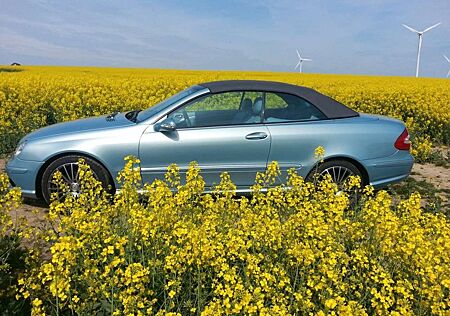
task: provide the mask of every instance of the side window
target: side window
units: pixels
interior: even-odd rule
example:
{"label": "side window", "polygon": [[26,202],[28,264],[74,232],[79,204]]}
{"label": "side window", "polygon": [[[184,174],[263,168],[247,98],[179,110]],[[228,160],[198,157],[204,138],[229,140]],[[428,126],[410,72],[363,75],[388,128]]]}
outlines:
{"label": "side window", "polygon": [[277,109],[286,108],[288,105],[281,97],[274,93],[266,93],[266,96],[265,109]]}
{"label": "side window", "polygon": [[299,97],[288,94],[280,93],[268,93],[266,95],[266,107],[264,115],[264,122],[271,123],[276,122],[305,121],[326,119],[326,116],[311,103]]}
{"label": "side window", "polygon": [[238,110],[242,96],[242,92],[226,92],[228,93],[211,94],[204,97],[196,100],[192,103],[186,106],[185,108],[187,112],[206,111],[211,111],[234,110]]}
{"label": "side window", "polygon": [[261,123],[261,115],[263,108],[263,95],[261,92],[242,91],[238,92],[230,92],[211,94],[201,97],[178,109],[168,115],[176,122],[177,128],[196,127],[249,124],[256,123]]}

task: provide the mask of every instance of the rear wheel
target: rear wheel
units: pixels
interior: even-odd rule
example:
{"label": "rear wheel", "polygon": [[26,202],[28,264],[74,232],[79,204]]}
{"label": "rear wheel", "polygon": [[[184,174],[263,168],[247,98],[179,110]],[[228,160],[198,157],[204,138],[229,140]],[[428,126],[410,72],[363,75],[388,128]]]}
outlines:
{"label": "rear wheel", "polygon": [[[52,193],[58,193],[58,197],[61,201],[69,194],[76,197],[80,194],[79,168],[78,163],[79,159],[84,159],[87,165],[89,165],[92,171],[94,178],[101,182],[103,187],[107,190],[112,185],[108,171],[100,164],[94,160],[89,158],[76,155],[71,155],[69,156],[65,156],[57,159],[48,165],[43,174],[41,181],[42,196],[47,204],[50,204]],[[54,175],[57,171],[61,172],[63,181],[68,186],[69,190],[64,194],[59,189],[53,179]]]}
{"label": "rear wheel", "polygon": [[335,183],[341,188],[347,179],[351,176],[360,176],[363,186],[364,184],[364,179],[361,172],[355,165],[348,161],[344,160],[332,160],[321,164],[308,175],[307,180],[312,181],[317,176],[321,178],[328,174]]}

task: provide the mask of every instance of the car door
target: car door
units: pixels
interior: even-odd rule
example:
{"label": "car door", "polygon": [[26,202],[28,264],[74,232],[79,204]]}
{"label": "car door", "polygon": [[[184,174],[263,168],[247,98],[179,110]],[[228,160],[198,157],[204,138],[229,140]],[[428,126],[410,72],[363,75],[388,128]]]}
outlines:
{"label": "car door", "polygon": [[254,183],[256,172],[266,170],[271,138],[267,127],[262,124],[263,93],[251,92],[225,92],[202,96],[176,109],[164,119],[176,124],[175,131],[158,131],[151,125],[141,137],[139,153],[141,164],[142,177],[144,182],[152,182],[155,178],[163,179],[168,165],[175,163],[179,166],[182,173],[186,171],[191,161],[196,161],[201,169],[207,187],[220,182],[220,174],[225,171],[229,172],[233,181],[239,189],[246,189]]}
{"label": "car door", "polygon": [[311,165],[315,163],[314,154],[316,146],[325,145],[331,121],[326,120],[325,115],[309,102],[299,97],[283,93],[279,93],[267,92],[266,96],[264,117],[264,121],[271,134],[271,148],[268,161],[277,161],[282,172],[282,176],[278,179],[285,179],[288,169],[293,168],[297,169],[302,176],[306,176]]}

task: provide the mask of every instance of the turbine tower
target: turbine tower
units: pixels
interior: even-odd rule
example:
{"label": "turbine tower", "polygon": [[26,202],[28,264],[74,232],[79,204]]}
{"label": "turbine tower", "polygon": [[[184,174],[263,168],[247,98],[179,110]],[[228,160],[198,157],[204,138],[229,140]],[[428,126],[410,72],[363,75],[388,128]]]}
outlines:
{"label": "turbine tower", "polygon": [[[443,55],[445,59],[446,59],[448,63],[450,63],[450,59],[445,55]],[[446,76],[447,78],[450,77],[450,70],[449,70]]]}
{"label": "turbine tower", "polygon": [[304,61],[312,61],[312,59],[302,58],[298,50],[296,50],[299,60],[299,61],[295,67],[294,69],[300,68],[299,69],[299,73],[302,73],[302,66]]}
{"label": "turbine tower", "polygon": [[420,76],[419,75],[420,54],[421,51],[422,39],[424,33],[440,25],[441,24],[440,22],[436,24],[430,27],[429,27],[422,31],[418,31],[404,24],[402,24],[403,26],[412,32],[417,33],[419,38],[418,45],[417,57],[416,70],[416,77]]}

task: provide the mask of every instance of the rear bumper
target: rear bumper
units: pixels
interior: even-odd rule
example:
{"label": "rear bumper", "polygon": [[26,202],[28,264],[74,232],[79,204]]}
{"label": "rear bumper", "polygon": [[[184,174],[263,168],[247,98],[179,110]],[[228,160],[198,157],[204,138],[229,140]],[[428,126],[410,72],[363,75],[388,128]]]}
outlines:
{"label": "rear bumper", "polygon": [[15,187],[20,187],[22,194],[22,196],[30,198],[37,198],[36,189],[36,180],[37,174],[39,170],[43,164],[43,162],[31,161],[27,161],[16,158],[12,158],[7,164],[5,168],[8,176],[10,180],[11,185]]}
{"label": "rear bumper", "polygon": [[371,182],[371,185],[376,189],[380,189],[386,187],[387,185],[397,183],[405,179],[409,176],[409,172],[408,174],[406,174],[394,177],[388,178],[373,182]]}
{"label": "rear bumper", "polygon": [[408,151],[398,151],[389,157],[367,160],[363,162],[369,175],[370,183],[373,186],[378,189],[387,186],[387,185],[399,182],[405,179],[410,175],[412,167],[414,163],[414,159]]}

